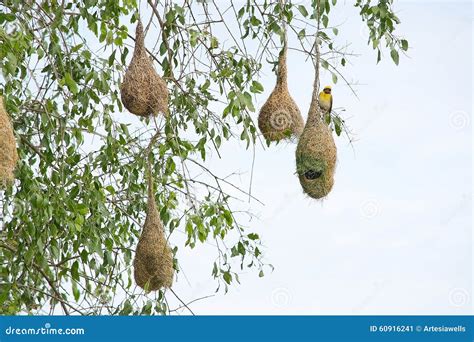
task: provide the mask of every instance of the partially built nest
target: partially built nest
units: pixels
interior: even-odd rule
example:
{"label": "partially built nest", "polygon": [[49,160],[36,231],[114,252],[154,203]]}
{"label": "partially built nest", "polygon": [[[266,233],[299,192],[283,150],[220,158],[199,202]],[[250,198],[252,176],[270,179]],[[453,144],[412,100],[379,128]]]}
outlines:
{"label": "partially built nest", "polygon": [[142,233],[137,246],[134,262],[134,276],[136,284],[147,291],[156,291],[162,288],[168,288],[172,286],[174,273],[173,262],[173,254],[165,236],[163,226],[153,197],[149,196],[147,214]]}
{"label": "partially built nest", "polygon": [[266,139],[270,141],[277,141],[293,137],[298,137],[303,130],[304,122],[298,107],[289,93],[287,82],[287,66],[286,61],[287,49],[286,44],[279,57],[276,86],[260,111],[258,119],[258,125],[261,132]]}
{"label": "partially built nest", "polygon": [[296,151],[296,163],[297,173],[304,192],[309,196],[316,199],[320,199],[326,196],[332,189],[334,182],[334,176],[337,159],[337,150],[330,127],[325,122],[322,118],[320,113],[308,114],[308,121],[299,140]]}
{"label": "partially built nest", "polygon": [[144,117],[161,113],[168,116],[168,103],[169,93],[165,82],[157,73],[146,51],[144,43],[144,35],[142,23],[139,21],[136,28],[136,36],[134,53],[130,64],[126,72],[120,88],[122,104],[133,114]]}
{"label": "partially built nest", "polygon": [[4,97],[0,96],[0,186],[4,186],[9,184],[13,182],[14,178],[14,172],[18,157],[16,146],[16,142],[12,125],[9,117],[4,106],[3,98]]}

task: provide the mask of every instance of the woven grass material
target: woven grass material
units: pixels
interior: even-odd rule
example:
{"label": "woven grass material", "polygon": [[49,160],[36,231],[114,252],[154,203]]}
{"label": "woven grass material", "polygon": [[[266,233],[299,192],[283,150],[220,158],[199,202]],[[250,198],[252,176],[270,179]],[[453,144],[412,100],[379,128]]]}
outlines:
{"label": "woven grass material", "polygon": [[122,104],[132,113],[136,115],[145,117],[151,115],[156,115],[160,113],[168,116],[168,103],[169,93],[165,82],[156,72],[150,59],[145,49],[143,27],[141,21],[139,21],[136,28],[136,36],[134,53],[130,64],[126,72],[120,88]]}
{"label": "woven grass material", "polygon": [[10,184],[14,181],[14,172],[18,157],[13,128],[9,116],[6,111],[2,96],[0,96],[0,187]]}
{"label": "woven grass material", "polygon": [[284,48],[279,57],[276,86],[260,111],[258,119],[258,125],[261,132],[266,139],[272,141],[277,141],[288,138],[297,137],[301,134],[304,126],[304,121],[298,107],[290,95],[288,90],[287,79],[287,45],[286,42]]}
{"label": "woven grass material", "polygon": [[322,118],[319,112],[308,115],[308,121],[299,140],[296,151],[296,167],[299,180],[304,192],[309,196],[316,199],[321,199],[329,194],[334,184],[334,176],[337,159],[337,151],[331,130]]}
{"label": "woven grass material", "polygon": [[157,207],[155,202],[151,177],[151,167],[149,167],[148,194],[148,203],[146,219],[136,250],[134,262],[134,276],[136,284],[147,291],[156,291],[163,288],[169,288],[172,286],[174,273],[173,262],[173,253],[167,241],[164,230]]}

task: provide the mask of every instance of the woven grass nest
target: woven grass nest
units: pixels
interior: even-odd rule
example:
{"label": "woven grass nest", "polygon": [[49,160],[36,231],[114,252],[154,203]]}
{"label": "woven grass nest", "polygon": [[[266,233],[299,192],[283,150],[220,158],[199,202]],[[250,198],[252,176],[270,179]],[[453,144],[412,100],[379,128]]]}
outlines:
{"label": "woven grass nest", "polygon": [[165,82],[157,73],[145,49],[143,27],[141,21],[139,21],[136,28],[136,36],[134,53],[131,62],[126,71],[123,81],[120,88],[122,104],[132,113],[139,116],[146,117],[150,115],[156,115],[160,113],[168,116],[168,103],[169,93]]}
{"label": "woven grass nest", "polygon": [[2,187],[12,183],[14,179],[14,172],[18,157],[16,146],[16,142],[12,125],[9,117],[4,106],[3,98],[4,97],[0,96],[0,187]]}
{"label": "woven grass nest", "polygon": [[304,122],[298,107],[290,95],[288,90],[287,79],[287,63],[286,63],[287,49],[286,42],[284,48],[279,57],[276,86],[260,111],[258,119],[258,125],[261,132],[266,139],[270,141],[277,141],[299,136],[303,130]]}
{"label": "woven grass nest", "polygon": [[309,196],[316,199],[320,199],[328,195],[332,188],[334,183],[334,176],[337,159],[337,150],[330,127],[325,122],[322,118],[319,107],[313,106],[318,109],[309,113],[307,122],[299,140],[296,151],[296,167],[299,180],[304,192]]}
{"label": "woven grass nest", "polygon": [[156,205],[151,184],[151,180],[149,180],[149,188],[147,214],[145,222],[136,250],[134,262],[134,277],[136,284],[147,291],[156,291],[163,288],[169,288],[172,286],[174,273],[173,262],[173,253],[167,241],[162,223]]}

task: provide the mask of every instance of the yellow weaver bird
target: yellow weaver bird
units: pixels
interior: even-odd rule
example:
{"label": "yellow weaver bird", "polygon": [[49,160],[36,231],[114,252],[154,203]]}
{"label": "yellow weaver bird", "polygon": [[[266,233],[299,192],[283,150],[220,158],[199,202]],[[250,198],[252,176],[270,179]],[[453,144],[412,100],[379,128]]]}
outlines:
{"label": "yellow weaver bird", "polygon": [[320,107],[323,111],[328,113],[330,114],[332,109],[333,99],[331,92],[331,86],[325,86],[323,90],[323,91],[320,92],[319,97],[319,103]]}

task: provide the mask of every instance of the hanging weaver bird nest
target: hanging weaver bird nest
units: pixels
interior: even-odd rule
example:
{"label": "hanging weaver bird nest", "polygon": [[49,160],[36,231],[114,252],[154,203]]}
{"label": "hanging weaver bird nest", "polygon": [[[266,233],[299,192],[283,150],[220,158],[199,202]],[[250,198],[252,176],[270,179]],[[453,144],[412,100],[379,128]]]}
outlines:
{"label": "hanging weaver bird nest", "polygon": [[126,72],[120,88],[122,102],[127,109],[132,113],[139,116],[144,116],[155,115],[160,112],[165,115],[168,115],[168,101],[169,93],[165,82],[156,72],[152,62],[147,54],[144,43],[144,36],[142,23],[139,21],[136,28],[135,50],[130,64]]}
{"label": "hanging weaver bird nest", "polygon": [[[334,176],[337,159],[337,151],[331,130],[324,120],[319,103],[319,80],[320,58],[319,42],[316,39],[315,46],[316,51],[314,64],[315,66],[315,77],[311,102],[306,124],[298,142],[296,153],[296,167],[299,180],[304,192],[309,196],[316,199],[320,199],[328,195],[332,188],[334,183]],[[319,18],[319,4],[318,2],[317,13]]]}
{"label": "hanging weaver bird nest", "polygon": [[287,138],[296,137],[300,135],[304,126],[304,122],[298,107],[290,95],[288,90],[287,79],[287,64],[286,62],[287,48],[286,42],[284,48],[279,57],[276,86],[260,111],[258,119],[258,125],[261,132],[266,139],[270,141],[278,141]]}
{"label": "hanging weaver bird nest", "polygon": [[320,199],[326,196],[332,189],[334,182],[334,176],[337,158],[337,150],[330,127],[325,123],[317,106],[318,110],[308,115],[308,121],[299,140],[296,151],[296,163],[297,173],[304,192],[309,196],[316,199]]}
{"label": "hanging weaver bird nest", "polygon": [[156,205],[152,189],[151,172],[151,167],[149,167],[148,194],[148,203],[146,219],[137,247],[134,262],[134,276],[136,284],[147,291],[156,291],[162,288],[168,288],[172,286],[174,273],[173,262],[173,253],[167,241],[162,223]]}
{"label": "hanging weaver bird nest", "polygon": [[14,171],[18,158],[16,146],[16,142],[12,125],[9,117],[4,106],[3,98],[4,97],[0,96],[0,186],[4,186],[13,182],[14,178]]}

